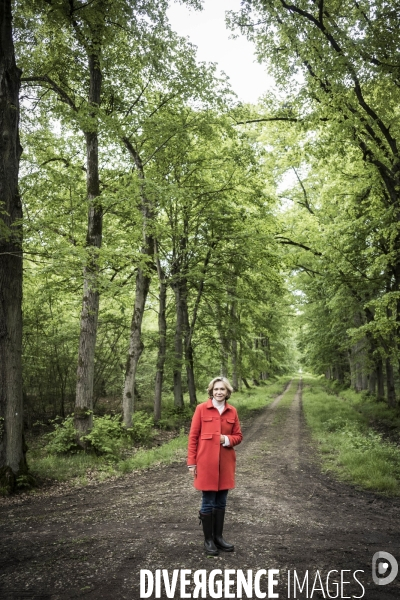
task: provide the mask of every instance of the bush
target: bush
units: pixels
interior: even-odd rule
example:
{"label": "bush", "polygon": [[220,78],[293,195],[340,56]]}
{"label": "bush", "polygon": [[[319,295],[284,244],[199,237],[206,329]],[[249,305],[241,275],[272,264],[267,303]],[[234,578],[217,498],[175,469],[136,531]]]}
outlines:
{"label": "bush", "polygon": [[54,430],[44,436],[49,440],[49,441],[46,447],[47,451],[51,454],[55,454],[74,453],[81,449],[80,448],[77,443],[77,433],[74,426],[74,415],[72,414],[62,421],[60,423],[58,419],[50,422],[54,425]]}
{"label": "bush", "polygon": [[[133,428],[127,429],[123,426],[121,416],[119,415],[112,416],[108,415],[93,418],[93,426],[91,430],[87,435],[82,437],[83,442],[98,455],[104,455],[113,458],[118,458],[123,447],[129,444],[130,440],[136,443],[147,444],[151,438],[153,426],[153,418],[143,411],[139,411],[133,415]],[[47,451],[51,454],[68,454],[75,453],[82,449],[77,443],[77,432],[74,426],[74,415],[70,415],[62,422],[53,421],[54,425],[54,431],[46,435],[49,441],[46,447]]]}
{"label": "bush", "polygon": [[167,405],[163,411],[163,417],[157,423],[157,428],[165,430],[171,430],[180,428],[186,424],[190,422],[193,416],[194,408],[189,405],[185,405],[183,408],[178,408],[172,405]]}
{"label": "bush", "polygon": [[121,417],[120,415],[110,416],[109,414],[102,417],[94,417],[92,431],[81,439],[86,442],[89,442],[91,448],[98,454],[107,455],[111,457],[118,457],[121,449],[127,443],[128,439],[127,430],[122,426]]}
{"label": "bush", "polygon": [[132,440],[137,443],[147,444],[151,440],[154,423],[152,416],[149,415],[143,411],[138,411],[133,414],[132,424],[132,428],[128,430]]}

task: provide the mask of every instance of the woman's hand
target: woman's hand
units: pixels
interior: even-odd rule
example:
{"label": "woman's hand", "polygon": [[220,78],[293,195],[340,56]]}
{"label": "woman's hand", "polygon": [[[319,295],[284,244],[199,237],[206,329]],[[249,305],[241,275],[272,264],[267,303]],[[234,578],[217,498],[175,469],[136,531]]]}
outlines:
{"label": "woman's hand", "polygon": [[197,471],[196,466],[191,466],[187,469],[189,470],[189,474],[194,478],[196,477],[197,473]]}
{"label": "woman's hand", "polygon": [[224,444],[225,442],[225,435],[222,435],[221,433],[220,438],[220,444]]}

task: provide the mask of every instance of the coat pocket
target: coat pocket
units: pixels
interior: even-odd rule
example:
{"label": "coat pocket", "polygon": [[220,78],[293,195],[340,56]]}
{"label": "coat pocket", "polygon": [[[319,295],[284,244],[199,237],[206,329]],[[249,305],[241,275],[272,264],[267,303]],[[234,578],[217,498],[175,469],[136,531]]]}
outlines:
{"label": "coat pocket", "polygon": [[[215,425],[212,417],[204,417],[206,418],[202,418],[201,428],[202,434],[211,434],[215,433]],[[204,438],[207,439],[209,438]]]}
{"label": "coat pocket", "polygon": [[201,434],[201,439],[204,440],[208,440],[213,438],[213,435],[211,434]]}
{"label": "coat pocket", "polygon": [[235,419],[229,419],[229,417],[226,421],[225,427],[223,429],[222,433],[225,434],[230,434],[232,433],[235,422]]}

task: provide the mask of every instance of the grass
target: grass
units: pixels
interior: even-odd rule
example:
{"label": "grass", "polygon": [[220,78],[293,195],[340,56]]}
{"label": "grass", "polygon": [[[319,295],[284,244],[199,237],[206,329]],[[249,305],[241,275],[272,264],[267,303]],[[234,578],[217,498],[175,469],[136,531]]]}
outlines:
{"label": "grass", "polygon": [[[39,438],[29,451],[27,457],[31,474],[40,482],[47,481],[68,482],[72,485],[86,485],[91,482],[102,481],[114,476],[120,476],[136,470],[145,469],[158,464],[169,464],[178,460],[185,460],[188,436],[183,433],[182,425],[189,425],[192,413],[188,407],[176,414],[169,402],[163,413],[163,421],[161,425],[163,429],[175,429],[180,427],[180,434],[162,445],[152,448],[131,449],[127,456],[123,454],[120,458],[114,457],[98,456],[92,453],[79,452],[75,454],[49,454],[44,443],[44,438]],[[241,420],[248,418],[264,407],[271,403],[275,397],[283,391],[290,380],[291,376],[281,376],[273,381],[234,394],[230,401],[237,409]],[[293,395],[297,386],[293,387]]]}
{"label": "grass", "polygon": [[150,449],[139,449],[133,456],[120,460],[111,460],[104,457],[82,452],[70,455],[45,455],[37,452],[29,459],[30,473],[41,480],[68,481],[77,485],[85,485],[92,481],[102,481],[110,477],[128,473],[137,470],[144,469],[157,464],[169,464],[184,457],[186,453],[187,441],[187,436],[181,433],[179,435],[161,446]]}
{"label": "grass", "polygon": [[303,389],[303,404],[306,420],[311,429],[313,437],[318,442],[325,469],[334,473],[341,479],[371,490],[392,495],[400,495],[400,448],[392,442],[385,440],[380,433],[371,427],[371,418],[376,419],[378,415],[389,415],[387,409],[351,390],[341,392],[337,395],[332,393],[320,378],[305,377]]}
{"label": "grass", "polygon": [[185,458],[187,449],[187,444],[188,436],[181,432],[178,437],[174,438],[168,442],[159,447],[147,450],[139,450],[134,456],[119,463],[118,468],[121,473],[127,473],[139,469],[147,468],[156,464],[171,464],[177,460]]}

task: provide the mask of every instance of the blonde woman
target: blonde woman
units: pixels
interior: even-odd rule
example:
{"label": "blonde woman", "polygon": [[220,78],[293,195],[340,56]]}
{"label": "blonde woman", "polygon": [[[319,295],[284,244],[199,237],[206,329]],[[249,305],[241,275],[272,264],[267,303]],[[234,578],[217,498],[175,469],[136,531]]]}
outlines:
{"label": "blonde woman", "polygon": [[236,455],[233,447],[242,441],[242,434],[236,409],[227,402],[234,390],[226,377],[215,377],[208,386],[208,400],[197,407],[193,417],[189,436],[187,465],[193,478],[195,488],[202,491],[202,502],[199,514],[203,527],[205,541],[204,547],[208,555],[217,555],[219,550],[230,552],[234,550],[234,545],[224,540],[222,535],[228,491],[235,487],[235,477]]}

